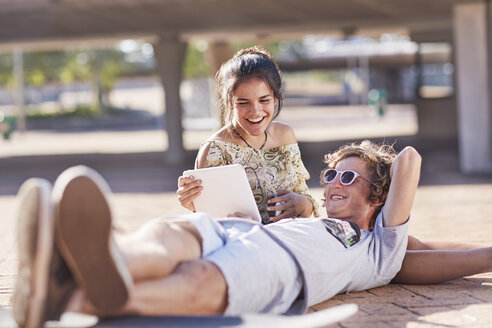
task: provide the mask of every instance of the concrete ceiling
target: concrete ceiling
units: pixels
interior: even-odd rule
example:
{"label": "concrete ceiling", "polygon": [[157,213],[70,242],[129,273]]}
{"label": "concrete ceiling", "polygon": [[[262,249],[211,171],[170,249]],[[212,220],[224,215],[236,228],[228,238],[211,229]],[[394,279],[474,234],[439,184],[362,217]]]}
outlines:
{"label": "concrete ceiling", "polygon": [[129,38],[153,39],[160,36],[179,35],[182,39],[195,38],[221,39],[254,37],[263,38],[274,36],[313,33],[349,33],[383,31],[450,31],[453,5],[460,2],[475,2],[471,0],[250,0],[246,1],[236,0],[0,0],[0,45],[5,46],[75,42],[86,40],[95,41],[119,40]]}

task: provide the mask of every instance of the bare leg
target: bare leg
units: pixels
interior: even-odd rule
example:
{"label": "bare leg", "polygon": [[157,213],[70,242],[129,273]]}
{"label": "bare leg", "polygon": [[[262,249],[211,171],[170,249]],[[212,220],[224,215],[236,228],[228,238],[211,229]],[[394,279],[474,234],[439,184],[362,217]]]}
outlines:
{"label": "bare leg", "polygon": [[142,226],[136,233],[122,237],[118,245],[122,251],[127,261],[127,265],[135,282],[166,277],[174,270],[179,263],[186,261],[200,258],[201,252],[201,237],[198,232],[192,224],[188,222],[174,222],[164,219],[155,219]]}
{"label": "bare leg", "polygon": [[[97,172],[85,167],[76,167],[66,171],[58,178],[53,191],[53,200],[57,204],[55,217],[57,242],[63,245],[60,249],[72,272],[77,275],[81,288],[87,299],[97,310],[110,314],[115,313],[153,313],[161,308],[163,312],[173,313],[179,310],[201,313],[219,313],[226,297],[226,287],[224,279],[218,269],[210,263],[198,260],[201,254],[201,236],[191,223],[183,221],[154,220],[145,225],[136,233],[123,238],[118,248],[114,242],[111,229],[111,212],[103,191],[109,189],[104,180]],[[71,300],[69,310],[77,310],[77,303]],[[136,282],[149,281],[137,288],[131,281]],[[205,292],[210,289],[216,294],[208,298]],[[83,298],[78,307],[82,309],[87,302]],[[83,295],[80,291],[73,296]],[[121,260],[123,254],[126,264]],[[185,261],[196,260],[189,264]],[[128,308],[127,312],[121,310]],[[188,308],[183,307],[188,304]]]}
{"label": "bare leg", "polygon": [[175,271],[169,276],[163,279],[147,281],[139,283],[135,286],[133,296],[124,311],[131,313],[137,313],[141,315],[159,315],[170,314],[174,315],[187,314],[219,314],[224,312],[227,304],[227,287],[226,282],[220,270],[213,264],[204,260],[196,260],[180,264]]}
{"label": "bare leg", "polygon": [[227,287],[224,277],[218,268],[213,264],[204,260],[193,260],[178,265],[175,271],[168,277],[136,283],[127,304],[121,309],[111,312],[100,312],[84,299],[83,291],[79,291],[72,300],[69,306],[69,311],[89,313],[103,317],[137,314],[142,315],[155,315],[218,314],[223,313],[227,305]]}
{"label": "bare leg", "polygon": [[439,250],[407,251],[400,271],[393,280],[394,283],[415,284],[431,284],[444,282],[466,276],[492,271],[492,247],[467,250]]}
{"label": "bare leg", "polygon": [[218,268],[212,263],[199,259],[201,254],[201,236],[190,222],[172,222],[162,219],[156,219],[146,224],[137,232],[127,236],[123,236],[119,245],[126,259],[127,265],[135,282],[128,301],[123,308],[113,311],[102,312],[87,302],[82,290],[75,294],[68,307],[68,311],[91,313],[102,317],[134,314],[145,315],[213,314],[223,313],[227,305],[227,287],[224,277]]}

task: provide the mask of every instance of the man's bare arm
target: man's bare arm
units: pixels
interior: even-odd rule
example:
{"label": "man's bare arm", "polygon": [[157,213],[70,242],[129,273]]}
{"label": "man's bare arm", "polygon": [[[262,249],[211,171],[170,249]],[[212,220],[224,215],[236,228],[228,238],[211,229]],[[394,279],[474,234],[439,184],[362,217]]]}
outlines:
{"label": "man's bare arm", "polygon": [[396,157],[391,168],[391,176],[392,178],[386,202],[383,209],[384,226],[397,226],[403,224],[408,220],[420,177],[421,157],[419,153],[412,147],[405,147]]}

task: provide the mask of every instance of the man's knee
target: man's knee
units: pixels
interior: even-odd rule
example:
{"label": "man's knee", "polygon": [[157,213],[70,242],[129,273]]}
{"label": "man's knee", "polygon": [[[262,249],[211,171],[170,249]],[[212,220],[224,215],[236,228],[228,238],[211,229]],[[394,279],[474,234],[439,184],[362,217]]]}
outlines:
{"label": "man's knee", "polygon": [[164,218],[156,218],[146,223],[139,229],[138,233],[142,236],[149,238],[153,238],[159,240],[166,237],[170,234],[181,234],[188,235],[198,241],[201,245],[202,238],[198,231],[190,222],[186,221],[174,221]]}
{"label": "man's knee", "polygon": [[193,307],[199,312],[205,314],[219,314],[225,311],[227,304],[227,285],[224,277],[218,267],[211,263],[205,260],[194,260],[185,262],[179,265],[176,270],[175,273],[183,275],[183,277],[188,283],[188,290],[190,297],[190,301]]}

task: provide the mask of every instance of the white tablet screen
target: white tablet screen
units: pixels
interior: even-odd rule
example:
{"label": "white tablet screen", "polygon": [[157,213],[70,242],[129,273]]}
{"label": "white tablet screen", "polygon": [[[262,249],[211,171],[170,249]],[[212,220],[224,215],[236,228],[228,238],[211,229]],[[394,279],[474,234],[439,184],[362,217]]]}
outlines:
{"label": "white tablet screen", "polygon": [[240,212],[253,217],[256,221],[261,222],[261,218],[245,171],[243,166],[238,164],[183,171],[183,176],[193,176],[197,179],[201,179],[203,188],[202,192],[194,201],[196,211],[204,212],[216,218],[224,217],[235,212]]}

